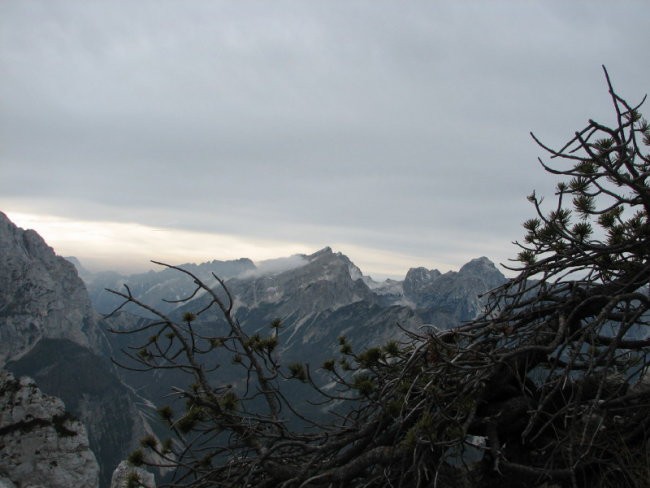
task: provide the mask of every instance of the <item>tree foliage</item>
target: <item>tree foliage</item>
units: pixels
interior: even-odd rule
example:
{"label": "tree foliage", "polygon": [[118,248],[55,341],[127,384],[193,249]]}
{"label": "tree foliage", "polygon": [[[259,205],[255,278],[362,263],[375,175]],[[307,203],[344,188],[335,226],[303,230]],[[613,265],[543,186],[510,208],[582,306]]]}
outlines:
{"label": "tree foliage", "polygon": [[[445,331],[404,332],[403,339],[356,353],[344,337],[340,337],[340,357],[325,362],[321,368],[338,384],[335,393],[320,391],[324,403],[336,407],[336,419],[323,426],[295,408],[282,392],[292,380],[318,388],[305,364],[280,364],[277,355],[279,321],[272,323],[267,335],[248,335],[233,314],[233,299],[222,280],[215,290],[188,271],[169,265],[195,282],[196,290],[185,302],[202,292],[211,297],[209,305],[176,321],[135,298],[129,291],[115,293],[157,315],[158,320],[132,333],[150,337],[128,355],[140,369],[180,369],[192,378],[191,385],[173,392],[185,402],[180,412],[163,406],[159,413],[173,434],[169,440],[146,439],[137,460],[178,467],[172,486],[213,487],[350,487],[540,486],[547,483],[570,487],[604,486],[641,487],[650,479],[650,384],[646,377],[650,341],[648,333],[650,228],[649,155],[650,129],[638,109],[617,95],[605,70],[615,118],[610,126],[592,120],[559,149],[548,147],[533,136],[554,163],[540,162],[545,170],[559,178],[554,203],[549,209],[536,194],[529,196],[537,215],[524,223],[525,235],[513,268],[518,275],[488,295],[485,313],[471,322]],[[225,319],[228,326],[204,335],[193,328],[194,319],[214,311]],[[236,384],[220,384],[210,372],[228,361],[241,368],[242,380]]]}

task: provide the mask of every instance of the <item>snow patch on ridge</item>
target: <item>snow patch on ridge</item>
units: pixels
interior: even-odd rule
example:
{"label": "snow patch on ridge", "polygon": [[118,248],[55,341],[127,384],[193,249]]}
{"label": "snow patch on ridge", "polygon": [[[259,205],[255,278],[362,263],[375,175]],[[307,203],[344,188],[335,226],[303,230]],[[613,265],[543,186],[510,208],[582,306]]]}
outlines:
{"label": "snow patch on ridge", "polygon": [[351,263],[350,263],[348,267],[348,269],[350,276],[353,281],[355,281],[359,279],[363,279],[364,277],[360,269],[355,265]]}

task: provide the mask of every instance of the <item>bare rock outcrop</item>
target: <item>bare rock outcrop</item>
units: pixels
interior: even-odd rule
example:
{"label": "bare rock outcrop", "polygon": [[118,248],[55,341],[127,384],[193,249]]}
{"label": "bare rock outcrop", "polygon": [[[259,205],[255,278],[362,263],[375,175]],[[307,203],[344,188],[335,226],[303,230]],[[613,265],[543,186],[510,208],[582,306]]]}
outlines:
{"label": "bare rock outcrop", "polygon": [[0,370],[0,472],[4,474],[1,479],[5,486],[19,486],[37,488],[94,488],[98,486],[99,467],[94,454],[90,449],[85,427],[78,421],[73,419],[67,414],[63,403],[59,398],[45,395],[38,389],[33,381],[27,377],[17,379],[5,370]]}

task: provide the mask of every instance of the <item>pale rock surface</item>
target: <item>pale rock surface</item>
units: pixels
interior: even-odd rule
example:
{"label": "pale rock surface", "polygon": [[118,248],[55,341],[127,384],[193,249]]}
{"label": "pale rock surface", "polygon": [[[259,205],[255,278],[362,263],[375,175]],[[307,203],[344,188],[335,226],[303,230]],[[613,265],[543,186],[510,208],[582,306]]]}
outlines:
{"label": "pale rock surface", "polygon": [[0,470],[5,478],[0,478],[0,487],[5,486],[9,488],[13,486],[36,488],[94,488],[98,486],[99,467],[95,456],[90,449],[85,427],[79,421],[73,420],[66,414],[64,404],[59,398],[44,395],[30,378],[24,377],[17,379],[5,370],[0,370]]}
{"label": "pale rock surface", "polygon": [[140,486],[147,488],[156,488],[154,475],[142,468],[133,466],[127,461],[122,461],[118,466],[113,473],[110,488],[129,488],[129,482],[133,476],[137,476]]}

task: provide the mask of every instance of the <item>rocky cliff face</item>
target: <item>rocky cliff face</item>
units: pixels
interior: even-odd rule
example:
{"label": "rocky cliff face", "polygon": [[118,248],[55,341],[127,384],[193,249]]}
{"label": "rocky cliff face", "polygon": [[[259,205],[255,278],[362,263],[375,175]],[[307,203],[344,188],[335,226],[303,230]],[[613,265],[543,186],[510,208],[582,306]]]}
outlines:
{"label": "rocky cliff face", "polygon": [[137,444],[138,438],[147,432],[148,428],[135,404],[136,400],[130,389],[121,382],[108,358],[110,354],[101,319],[93,309],[86,290],[73,265],[65,259],[58,257],[35,231],[19,229],[0,212],[0,365],[19,374],[33,376],[45,394],[63,398],[70,412],[84,423],[87,429],[90,445],[100,464],[99,487],[108,487],[113,470]]}
{"label": "rocky cliff face", "polygon": [[0,366],[26,353],[42,338],[65,338],[100,353],[106,347],[96,317],[84,286],[73,265],[56,254],[35,231],[20,229],[10,222],[6,215],[0,212]]}
{"label": "rocky cliff face", "polygon": [[96,459],[89,447],[89,443],[85,428],[81,422],[72,419],[66,414],[63,402],[57,398],[45,395],[37,388],[33,380],[26,378],[17,379],[10,373],[0,369],[0,475],[18,487],[49,488],[67,488],[71,487],[94,488],[98,486],[99,467]]}

